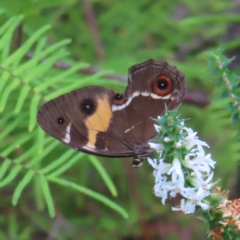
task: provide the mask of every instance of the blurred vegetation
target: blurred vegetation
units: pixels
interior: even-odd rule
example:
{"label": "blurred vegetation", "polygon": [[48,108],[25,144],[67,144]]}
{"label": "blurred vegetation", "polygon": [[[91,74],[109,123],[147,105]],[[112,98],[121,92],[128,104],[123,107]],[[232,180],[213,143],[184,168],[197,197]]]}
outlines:
{"label": "blurred vegetation", "polygon": [[[185,100],[180,109],[182,118],[189,119],[186,124],[199,132],[200,138],[209,143],[213,157],[217,162],[215,179],[222,178],[221,185],[228,189],[233,189],[232,195],[240,196],[233,188],[237,184],[238,150],[235,137],[236,129],[231,128],[231,114],[224,110],[221,102],[215,100],[219,98],[219,92],[207,69],[204,52],[222,47],[232,56],[238,55],[240,30],[239,24],[240,20],[238,1],[192,1],[188,0],[178,1],[125,1],[54,0],[25,0],[19,1],[1,0],[0,33],[0,156],[1,163],[0,174],[1,181],[0,220],[0,240],[11,239],[53,239],[59,240],[82,239],[135,239],[176,239],[195,240],[206,239],[206,230],[203,223],[193,216],[185,216],[171,211],[170,205],[164,206],[151,193],[153,182],[150,168],[146,162],[140,170],[130,170],[131,159],[116,159],[98,158],[74,151],[45,135],[36,123],[36,114],[39,107],[47,100],[74,89],[91,84],[104,86],[122,93],[126,85],[124,81],[128,67],[151,58],[169,62],[185,73],[188,91],[192,91],[196,94],[201,93],[213,103],[204,107],[197,104],[198,98],[193,102]],[[83,70],[86,66],[98,67],[97,73]],[[236,72],[238,66],[232,64]],[[65,65],[72,66],[66,69]]]}

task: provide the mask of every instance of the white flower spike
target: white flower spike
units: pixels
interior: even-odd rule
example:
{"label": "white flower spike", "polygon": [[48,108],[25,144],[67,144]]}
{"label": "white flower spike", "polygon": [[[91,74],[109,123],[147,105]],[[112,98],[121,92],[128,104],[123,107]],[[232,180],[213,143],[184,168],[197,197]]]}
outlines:
{"label": "white flower spike", "polygon": [[[211,193],[211,189],[216,183],[211,183],[214,175],[213,170],[215,163],[211,158],[210,154],[205,155],[204,147],[209,147],[206,143],[198,139],[197,135],[198,134],[191,129],[184,126],[184,121],[179,120],[173,121],[171,128],[169,128],[169,124],[166,124],[166,129],[164,129],[164,121],[169,123],[168,119],[169,115],[173,120],[172,112],[167,111],[165,116],[162,117],[157,120],[161,126],[155,125],[155,129],[157,130],[159,139],[164,139],[159,143],[150,143],[150,146],[155,149],[159,154],[159,160],[148,158],[148,161],[154,169],[153,173],[155,180],[154,192],[156,196],[161,198],[164,205],[168,197],[174,197],[178,194],[182,196],[180,207],[173,207],[172,211],[181,211],[187,214],[195,212],[196,207],[200,207],[204,210],[208,209],[209,205],[206,199]],[[172,144],[171,148],[168,144]]]}

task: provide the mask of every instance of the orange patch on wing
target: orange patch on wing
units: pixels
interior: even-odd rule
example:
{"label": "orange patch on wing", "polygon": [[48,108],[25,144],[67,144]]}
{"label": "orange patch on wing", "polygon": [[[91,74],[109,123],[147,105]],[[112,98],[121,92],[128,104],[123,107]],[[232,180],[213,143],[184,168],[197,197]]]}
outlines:
{"label": "orange patch on wing", "polygon": [[95,148],[96,138],[97,135],[99,131],[104,132],[106,132],[110,124],[110,121],[113,115],[110,104],[109,99],[107,95],[106,95],[97,100],[97,107],[95,113],[87,118],[86,117],[85,124],[88,129],[88,142],[86,146],[91,148]]}

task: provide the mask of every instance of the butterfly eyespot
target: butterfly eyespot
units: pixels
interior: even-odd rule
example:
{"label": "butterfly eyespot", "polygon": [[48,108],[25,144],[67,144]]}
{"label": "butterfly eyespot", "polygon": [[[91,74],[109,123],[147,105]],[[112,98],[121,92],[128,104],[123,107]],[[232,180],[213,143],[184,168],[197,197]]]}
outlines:
{"label": "butterfly eyespot", "polygon": [[88,98],[89,99],[85,99],[81,102],[80,107],[81,111],[87,115],[88,115],[88,116],[93,114],[94,113],[96,109],[96,105],[94,101],[92,99]]}
{"label": "butterfly eyespot", "polygon": [[57,123],[60,124],[64,124],[65,121],[64,118],[60,117],[58,118],[57,119]]}
{"label": "butterfly eyespot", "polygon": [[164,75],[161,75],[159,76],[154,80],[152,84],[152,88],[154,93],[161,96],[165,96],[165,95],[169,94],[172,89],[172,80],[168,77]]}
{"label": "butterfly eyespot", "polygon": [[114,100],[114,104],[117,105],[121,105],[125,102],[123,94],[116,93],[113,97]]}

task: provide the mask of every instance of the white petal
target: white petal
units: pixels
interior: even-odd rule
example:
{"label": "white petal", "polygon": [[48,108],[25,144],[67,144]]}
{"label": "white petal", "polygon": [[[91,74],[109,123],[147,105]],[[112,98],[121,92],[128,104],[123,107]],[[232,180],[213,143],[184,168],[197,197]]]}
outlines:
{"label": "white petal", "polygon": [[200,203],[197,204],[204,210],[210,209],[209,208],[210,206],[208,204],[200,202]]}
{"label": "white petal", "polygon": [[158,165],[157,160],[155,159],[148,158],[148,161],[151,166],[155,169],[157,169]]}
{"label": "white petal", "polygon": [[149,142],[150,147],[156,150],[164,150],[164,148],[162,144],[157,143]]}
{"label": "white petal", "polygon": [[182,144],[180,142],[176,142],[174,146],[177,148],[181,148]]}
{"label": "white petal", "polygon": [[[162,127],[156,124],[154,124],[154,126],[155,130],[159,133]],[[160,119],[160,118],[159,117],[159,119]]]}
{"label": "white petal", "polygon": [[164,142],[171,142],[173,140],[169,137],[165,137],[164,140]]}

